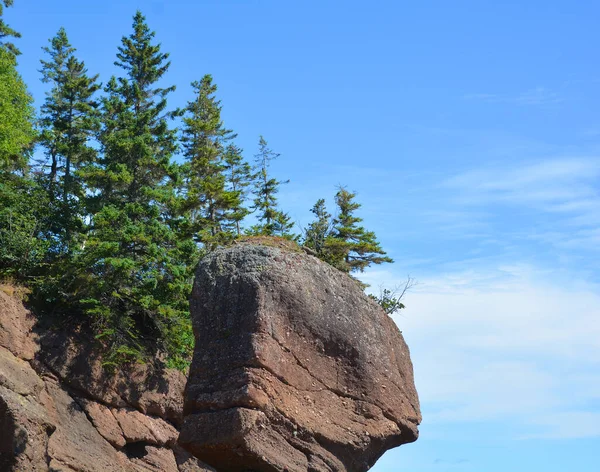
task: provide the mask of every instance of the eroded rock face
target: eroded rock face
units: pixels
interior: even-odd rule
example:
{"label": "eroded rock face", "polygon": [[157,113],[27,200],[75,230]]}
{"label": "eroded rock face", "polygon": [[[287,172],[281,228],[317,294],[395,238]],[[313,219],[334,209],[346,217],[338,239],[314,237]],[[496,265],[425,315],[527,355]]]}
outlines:
{"label": "eroded rock face", "polygon": [[0,345],[10,351],[14,355],[23,359],[29,360],[33,359],[39,348],[36,335],[33,331],[33,327],[36,321],[29,311],[25,309],[23,305],[17,297],[10,295],[3,290],[4,287],[0,286]]}
{"label": "eroded rock face", "polygon": [[198,267],[191,305],[196,345],[185,396],[184,423],[179,440],[181,445],[205,462],[224,472],[249,471],[350,471],[367,471],[386,450],[416,440],[421,417],[408,348],[395,324],[374,302],[369,299],[351,278],[313,257],[302,253],[273,247],[240,244],[231,248],[216,251],[204,259]]}
{"label": "eroded rock face", "polygon": [[166,472],[215,472],[177,445],[178,427],[182,420],[183,394],[186,378],[181,372],[167,369],[157,369],[150,365],[137,365],[111,373],[102,368],[101,359],[95,352],[88,336],[43,329],[41,337],[36,335],[35,320],[18,299],[0,291],[0,472],[130,472],[143,471]]}

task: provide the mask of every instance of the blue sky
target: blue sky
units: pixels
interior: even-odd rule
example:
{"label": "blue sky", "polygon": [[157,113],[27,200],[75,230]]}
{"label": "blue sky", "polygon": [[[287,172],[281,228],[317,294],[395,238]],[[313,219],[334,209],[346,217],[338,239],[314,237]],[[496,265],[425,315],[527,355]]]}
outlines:
{"label": "blue sky", "polygon": [[5,19],[22,34],[20,69],[39,105],[45,91],[38,74],[41,48],[63,25],[91,71],[100,73],[104,82],[116,71],[112,64],[121,36],[129,34],[132,14],[141,7],[173,63],[166,82],[178,85],[170,103],[181,107],[190,97],[189,83],[210,72],[218,85],[225,123],[240,134],[238,141],[251,159],[260,133],[282,157],[272,167],[279,178],[292,180],[281,191],[281,204],[301,225],[310,219],[309,209],[320,196],[330,200],[339,183],[358,193],[366,226],[376,232],[396,263],[371,270],[362,277],[374,287],[399,285],[408,273],[420,283],[406,296],[407,309],[395,318],[411,348],[424,419],[419,441],[387,453],[372,470],[384,471],[597,471],[600,461],[600,132],[599,3],[590,1],[424,1],[420,2],[290,1],[130,1],[18,0]]}

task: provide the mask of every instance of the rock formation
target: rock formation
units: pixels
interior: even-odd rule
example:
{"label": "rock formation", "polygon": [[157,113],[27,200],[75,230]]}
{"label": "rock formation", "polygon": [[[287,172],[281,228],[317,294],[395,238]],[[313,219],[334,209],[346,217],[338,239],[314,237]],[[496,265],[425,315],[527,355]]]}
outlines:
{"label": "rock formation", "polygon": [[247,244],[241,244],[211,253],[198,267],[191,303],[196,345],[185,395],[184,421],[179,440],[181,445],[197,457],[221,471],[356,472],[368,470],[387,449],[417,440],[420,411],[408,349],[395,323],[361,289],[353,279],[315,258],[296,250]]}
{"label": "rock formation", "polygon": [[214,471],[177,445],[178,428],[181,424],[185,375],[175,370],[158,371],[149,366],[135,366],[110,374],[105,371],[88,338],[53,330],[38,330],[43,333],[37,337],[34,326],[36,321],[17,299],[0,290],[0,471],[31,472],[35,471],[72,472],[180,472]]}
{"label": "rock formation", "polygon": [[173,472],[272,472],[351,472],[366,471],[387,449],[416,440],[420,414],[408,349],[394,323],[374,302],[366,297],[353,279],[291,245],[279,248],[244,243],[209,254],[199,265],[191,305],[197,346],[188,379],[179,371],[138,364],[107,373],[90,340],[90,333],[64,329],[35,319],[5,287],[0,286],[0,471],[107,472],[140,471]]}

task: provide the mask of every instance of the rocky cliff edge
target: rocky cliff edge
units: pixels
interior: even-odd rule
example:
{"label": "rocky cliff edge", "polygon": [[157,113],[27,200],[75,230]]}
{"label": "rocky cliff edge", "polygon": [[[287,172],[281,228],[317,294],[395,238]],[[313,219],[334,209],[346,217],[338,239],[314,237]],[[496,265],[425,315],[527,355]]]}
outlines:
{"label": "rocky cliff edge", "polygon": [[244,243],[212,253],[199,264],[191,304],[196,346],[188,380],[183,373],[150,365],[133,365],[109,374],[102,366],[88,334],[41,326],[8,287],[0,287],[0,471],[107,472],[139,471],[172,472],[284,472],[360,472],[368,470],[387,449],[416,440],[421,417],[408,348],[394,322],[366,295],[353,279],[291,245],[281,244],[277,247]]}

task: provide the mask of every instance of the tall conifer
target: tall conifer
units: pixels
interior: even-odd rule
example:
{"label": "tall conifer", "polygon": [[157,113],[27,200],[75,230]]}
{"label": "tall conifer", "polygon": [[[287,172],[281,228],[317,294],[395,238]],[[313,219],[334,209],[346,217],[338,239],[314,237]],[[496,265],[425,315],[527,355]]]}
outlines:
{"label": "tall conifer", "polygon": [[332,229],[332,215],[327,211],[324,199],[319,199],[310,211],[314,214],[315,220],[309,224],[305,231],[305,235],[303,243],[305,246],[311,249],[323,260],[327,260],[327,243],[328,239],[331,235]]}
{"label": "tall conifer", "polygon": [[233,144],[231,144],[225,149],[224,160],[225,172],[228,189],[237,195],[237,201],[230,216],[234,222],[237,236],[241,236],[241,223],[246,216],[251,212],[244,204],[248,195],[249,187],[252,182],[252,167],[243,158],[241,149]]}
{"label": "tall conifer", "polygon": [[293,225],[289,216],[278,208],[277,201],[277,195],[280,185],[290,181],[280,181],[270,176],[269,171],[270,163],[281,155],[271,150],[263,136],[259,137],[259,151],[255,156],[255,177],[253,193],[255,195],[253,209],[257,212],[257,217],[259,224],[255,225],[250,229],[249,233],[255,235],[275,235],[290,238],[296,238],[291,232]]}
{"label": "tall conifer", "polygon": [[332,237],[327,239],[327,251],[331,263],[339,269],[347,272],[362,271],[371,264],[379,264],[393,261],[381,247],[374,232],[370,231],[359,225],[363,220],[355,215],[355,211],[362,206],[355,201],[356,194],[350,192],[344,188],[340,188],[335,196],[335,201],[339,211],[338,215],[334,218],[333,223]]}
{"label": "tall conifer", "polygon": [[94,96],[101,86],[97,83],[98,75],[89,76],[85,64],[77,59],[74,54],[76,50],[70,44],[65,30],[62,27],[54,38],[50,40],[50,47],[43,48],[50,60],[42,60],[42,81],[51,85],[41,110],[40,124],[41,132],[40,141],[45,148],[50,161],[50,170],[44,178],[55,213],[53,220],[54,232],[57,236],[62,252],[68,250],[73,236],[82,230],[85,209],[86,191],[79,171],[95,159],[96,153],[90,142],[99,129],[98,103]]}
{"label": "tall conifer", "polygon": [[205,75],[201,80],[191,84],[195,92],[195,99],[187,104],[182,140],[184,145],[184,154],[188,162],[186,166],[188,208],[190,212],[191,230],[194,238],[206,248],[211,249],[232,239],[235,235],[236,218],[235,211],[241,207],[240,193],[227,187],[226,144],[235,137],[232,131],[225,128],[221,119],[221,106],[215,95],[217,88],[210,75]]}
{"label": "tall conifer", "polygon": [[187,301],[191,287],[192,272],[196,256],[194,245],[181,240],[169,225],[173,188],[168,181],[176,174],[176,167],[170,160],[176,148],[176,131],[168,125],[175,113],[167,111],[167,96],[175,87],[160,88],[157,84],[169,70],[168,54],[161,52],[160,45],[153,43],[154,34],[139,10],[134,17],[132,34],[122,39],[115,64],[123,70],[124,76],[110,79],[102,105],[101,157],[96,165],[86,169],[86,179],[93,192],[92,203],[95,210],[90,235],[80,259],[80,289],[86,296],[82,302],[85,312],[92,317],[100,338],[104,339],[115,359],[127,359],[151,348],[166,350],[177,363],[191,351],[192,339]]}

